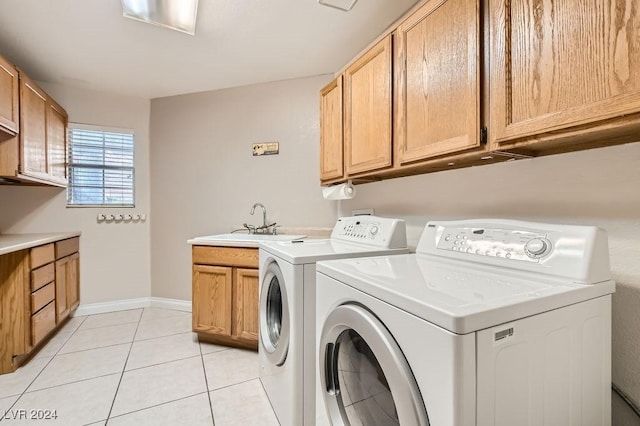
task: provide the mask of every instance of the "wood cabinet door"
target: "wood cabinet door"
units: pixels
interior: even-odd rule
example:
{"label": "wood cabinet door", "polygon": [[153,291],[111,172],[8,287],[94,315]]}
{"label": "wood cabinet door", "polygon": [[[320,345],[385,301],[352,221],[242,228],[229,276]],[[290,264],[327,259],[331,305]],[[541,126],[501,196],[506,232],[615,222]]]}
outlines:
{"label": "wood cabinet door", "polygon": [[581,3],[547,0],[534,2],[490,0],[490,50],[491,60],[490,83],[491,139],[500,144],[507,144],[515,139],[597,123],[605,125],[607,120],[640,110],[640,9],[635,1],[611,1],[589,0]]}
{"label": "wood cabinet door", "polygon": [[234,335],[240,338],[247,340],[258,341],[259,321],[259,272],[255,269],[243,269],[235,268],[234,287]]}
{"label": "wood cabinet door", "polygon": [[347,68],[344,74],[344,111],[345,115],[344,134],[346,173],[350,175],[372,171],[392,166],[392,94],[391,90],[392,72],[392,48],[391,35],[388,35]]}
{"label": "wood cabinet door", "polygon": [[342,178],[344,176],[343,161],[343,87],[342,89],[343,80],[342,76],[339,76],[321,90],[320,95],[321,100],[320,107],[320,180],[323,182]]}
{"label": "wood cabinet door", "polygon": [[31,316],[29,300],[31,292],[29,282],[28,249],[0,255],[0,374],[8,373],[15,370],[14,355],[22,355],[31,349],[31,337],[30,326]]}
{"label": "wood cabinet door", "polygon": [[231,337],[232,327],[232,268],[215,266],[194,264],[193,269],[192,292],[193,308],[192,319],[193,331],[212,333]]}
{"label": "wood cabinet door", "polygon": [[479,0],[431,0],[400,24],[396,32],[394,70],[396,112],[394,141],[397,155],[396,164],[403,164],[444,154],[466,150],[480,145],[480,104],[479,91],[480,83],[479,50]]}
{"label": "wood cabinet door", "polygon": [[66,166],[67,160],[66,156],[67,150],[67,114],[60,106],[50,100],[47,107],[47,153],[48,157],[47,166],[47,173],[52,179],[60,181],[66,181]]}
{"label": "wood cabinet door", "polygon": [[59,323],[69,315],[70,307],[68,304],[68,297],[67,293],[69,285],[68,284],[68,280],[70,280],[74,277],[68,275],[69,272],[68,267],[69,258],[63,258],[55,262],[55,301],[56,323]]}
{"label": "wood cabinet door", "polygon": [[79,253],[75,253],[67,258],[66,269],[66,304],[69,311],[74,310],[79,304],[79,297],[80,293],[79,289],[80,281],[80,260]]}
{"label": "wood cabinet door", "polygon": [[47,169],[46,122],[47,109],[46,94],[33,83],[28,77],[20,75],[20,99],[21,105],[20,109],[21,113],[20,122],[20,142],[21,172],[28,175],[42,176],[46,177]]}
{"label": "wood cabinet door", "polygon": [[0,141],[18,133],[19,127],[19,81],[17,69],[0,55],[0,133],[7,132],[0,135]]}
{"label": "wood cabinet door", "polygon": [[56,323],[59,323],[67,317],[73,309],[79,305],[79,253],[76,252],[55,262],[55,301]]}

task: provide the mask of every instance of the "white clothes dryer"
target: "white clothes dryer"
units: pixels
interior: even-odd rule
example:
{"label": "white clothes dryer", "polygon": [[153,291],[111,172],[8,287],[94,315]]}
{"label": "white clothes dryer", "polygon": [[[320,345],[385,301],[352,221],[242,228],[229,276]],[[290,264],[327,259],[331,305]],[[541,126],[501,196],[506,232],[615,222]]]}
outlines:
{"label": "white clothes dryer", "polygon": [[415,254],[318,262],[316,284],[317,424],[356,425],[512,426],[517,425],[611,425],[611,295],[616,287],[610,276],[607,234],[595,227],[542,224],[516,221],[479,220],[427,223]]}
{"label": "white clothes dryer", "polygon": [[287,242],[261,242],[259,253],[260,297],[259,308],[259,348],[260,378],[278,419],[283,426],[296,426],[315,423],[315,265],[318,260],[322,260],[408,253],[405,222],[401,220],[369,216],[339,218],[329,239],[306,239]]}

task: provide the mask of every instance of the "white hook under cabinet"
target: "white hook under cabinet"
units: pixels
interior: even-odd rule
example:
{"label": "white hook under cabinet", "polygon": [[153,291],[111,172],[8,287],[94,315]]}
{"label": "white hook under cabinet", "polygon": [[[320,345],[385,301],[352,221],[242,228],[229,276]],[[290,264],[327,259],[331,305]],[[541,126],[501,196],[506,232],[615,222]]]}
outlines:
{"label": "white hook under cabinet", "polygon": [[97,223],[136,223],[145,222],[147,217],[146,213],[124,214],[119,214],[115,215],[113,214],[109,214],[99,213],[97,216]]}

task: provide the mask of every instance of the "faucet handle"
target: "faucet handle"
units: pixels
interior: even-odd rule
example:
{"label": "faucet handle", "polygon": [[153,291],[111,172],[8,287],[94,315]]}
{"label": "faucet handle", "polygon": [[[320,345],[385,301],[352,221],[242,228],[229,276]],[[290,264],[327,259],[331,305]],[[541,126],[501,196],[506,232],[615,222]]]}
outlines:
{"label": "faucet handle", "polygon": [[251,233],[255,233],[256,229],[256,227],[252,225],[248,225],[247,223],[243,223],[243,227],[247,229],[251,235]]}
{"label": "faucet handle", "polygon": [[270,226],[273,226],[272,233],[272,235],[277,235],[277,228],[279,228],[283,226],[281,225],[276,225],[275,223],[272,225]]}

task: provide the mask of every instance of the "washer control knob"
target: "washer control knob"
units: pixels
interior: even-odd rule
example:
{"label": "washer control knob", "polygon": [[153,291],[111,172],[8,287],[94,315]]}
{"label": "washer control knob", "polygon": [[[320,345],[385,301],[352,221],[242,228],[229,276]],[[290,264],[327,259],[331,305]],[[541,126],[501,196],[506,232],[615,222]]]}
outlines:
{"label": "washer control knob", "polygon": [[538,258],[544,256],[549,251],[551,247],[551,243],[547,239],[543,238],[534,238],[526,242],[524,248],[526,253],[529,257],[534,258]]}
{"label": "washer control knob", "polygon": [[379,231],[379,227],[375,225],[370,228],[370,234],[372,235],[376,235]]}

